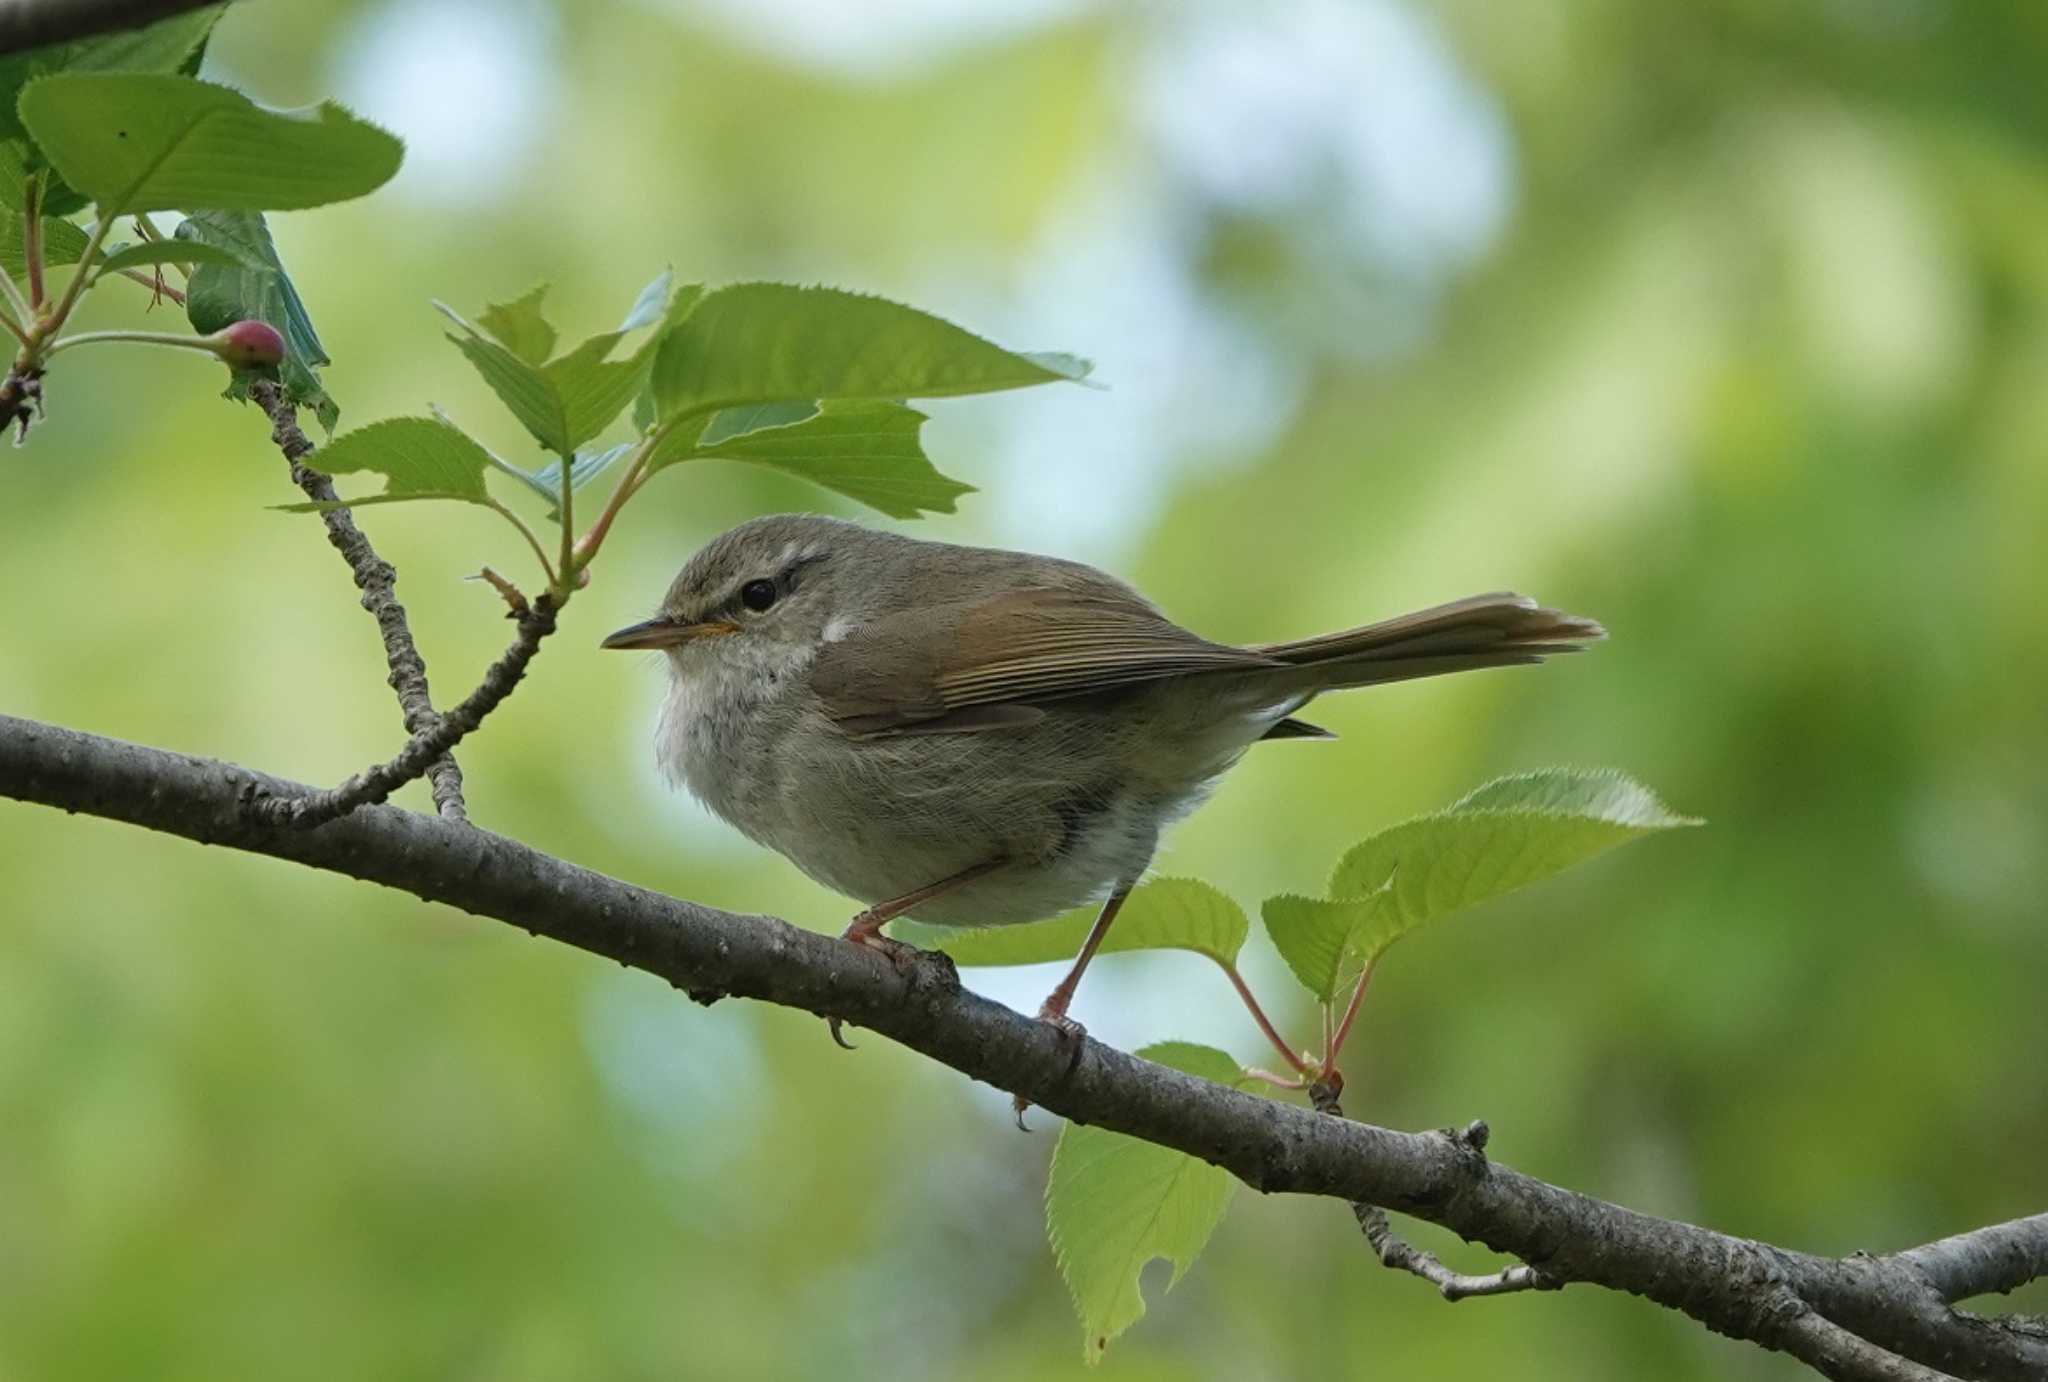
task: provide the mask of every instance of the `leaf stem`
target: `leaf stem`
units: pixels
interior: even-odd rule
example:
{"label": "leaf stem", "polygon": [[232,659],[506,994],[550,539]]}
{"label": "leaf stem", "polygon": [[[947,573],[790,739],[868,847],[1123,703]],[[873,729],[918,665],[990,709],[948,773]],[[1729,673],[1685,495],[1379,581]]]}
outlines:
{"label": "leaf stem", "polygon": [[0,295],[4,295],[14,321],[9,323],[15,327],[17,335],[27,344],[26,326],[34,320],[33,310],[10,274],[0,271]]}
{"label": "leaf stem", "polygon": [[498,500],[487,496],[484,505],[500,514],[520,532],[538,560],[547,578],[551,590],[555,590],[559,596],[558,604],[566,603],[570,593],[557,578],[555,570],[536,534],[515,512]]}
{"label": "leaf stem", "polygon": [[64,322],[93,275],[92,271],[100,249],[110,228],[112,217],[104,214],[102,208],[95,208],[98,215],[66,289],[49,316],[49,329],[54,330]]}
{"label": "leaf stem", "polygon": [[108,330],[79,333],[59,338],[47,346],[43,352],[46,357],[78,345],[111,342],[143,343],[196,350],[210,354],[217,354],[215,346],[205,338],[186,334],[133,330]]}
{"label": "leaf stem", "polygon": [[[642,473],[654,451],[673,425],[673,422],[658,426],[647,434],[639,444],[625,471],[591,528],[569,548],[564,577],[585,570],[595,558],[618,512],[637,489]],[[567,512],[564,508],[564,533],[568,532]],[[564,490],[567,490],[567,467],[564,471]]]}
{"label": "leaf stem", "polygon": [[[28,335],[9,306],[0,303],[0,324],[26,348],[30,344]],[[0,283],[6,283],[9,288],[13,287],[11,281],[4,272],[0,272]],[[9,296],[18,296],[10,292]]]}
{"label": "leaf stem", "polygon": [[1222,968],[1261,1031],[1290,1067],[1306,1078],[1314,1074],[1311,1066],[1289,1047],[1264,1012],[1235,965],[1218,959],[1217,963]]}
{"label": "leaf stem", "polygon": [[42,174],[38,173],[24,179],[22,241],[26,275],[29,288],[28,297],[32,315],[44,303],[44,255],[40,222]]}
{"label": "leaf stem", "polygon": [[1326,1053],[1323,1060],[1323,1073],[1327,1075],[1332,1070],[1359,1011],[1377,962],[1376,958],[1364,967],[1355,986],[1342,1019],[1326,1047]]}
{"label": "leaf stem", "polygon": [[[575,572],[576,541],[574,531],[572,474],[575,461],[574,450],[562,454],[557,505],[560,536],[559,567],[564,582],[571,580]],[[565,589],[558,593],[566,601],[569,592]]]}

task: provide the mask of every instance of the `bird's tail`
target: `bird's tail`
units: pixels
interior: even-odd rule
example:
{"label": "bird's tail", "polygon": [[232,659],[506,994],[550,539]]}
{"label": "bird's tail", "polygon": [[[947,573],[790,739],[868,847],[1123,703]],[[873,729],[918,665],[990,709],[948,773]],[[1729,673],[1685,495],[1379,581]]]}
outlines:
{"label": "bird's tail", "polygon": [[1606,637],[1599,623],[1540,606],[1527,597],[1503,592],[1475,596],[1365,626],[1309,639],[1255,647],[1248,650],[1304,669],[1304,681],[1320,690],[1362,686],[1473,669],[1538,663],[1548,655],[1581,651],[1587,643]]}

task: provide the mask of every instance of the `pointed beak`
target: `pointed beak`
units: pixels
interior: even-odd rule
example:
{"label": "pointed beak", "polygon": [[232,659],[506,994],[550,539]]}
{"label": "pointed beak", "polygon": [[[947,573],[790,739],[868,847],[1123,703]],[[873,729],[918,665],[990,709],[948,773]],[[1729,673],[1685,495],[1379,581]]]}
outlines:
{"label": "pointed beak", "polygon": [[600,647],[609,650],[667,649],[705,638],[721,636],[738,632],[738,626],[730,621],[716,620],[700,623],[682,623],[660,616],[618,630],[602,640]]}

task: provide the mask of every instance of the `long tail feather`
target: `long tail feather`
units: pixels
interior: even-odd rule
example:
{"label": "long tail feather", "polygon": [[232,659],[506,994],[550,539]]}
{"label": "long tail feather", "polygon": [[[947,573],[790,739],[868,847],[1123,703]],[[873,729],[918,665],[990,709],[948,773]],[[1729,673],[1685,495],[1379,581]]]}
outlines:
{"label": "long tail feather", "polygon": [[1363,627],[1292,642],[1259,646],[1248,650],[1314,671],[1312,681],[1322,690],[1367,685],[1480,668],[1538,663],[1550,655],[1581,651],[1586,644],[1605,637],[1605,630],[1596,622],[1540,606],[1528,597],[1502,592],[1471,597]]}

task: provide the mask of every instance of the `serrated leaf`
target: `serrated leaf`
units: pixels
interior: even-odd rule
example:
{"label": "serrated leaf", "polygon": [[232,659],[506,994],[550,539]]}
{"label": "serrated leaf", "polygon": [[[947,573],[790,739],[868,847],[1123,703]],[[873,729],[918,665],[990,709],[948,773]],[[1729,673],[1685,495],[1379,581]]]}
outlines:
{"label": "serrated leaf", "polygon": [[314,452],[306,463],[329,476],[369,471],[386,477],[386,488],[379,494],[327,504],[297,504],[283,507],[299,512],[380,502],[435,498],[487,503],[484,474],[492,458],[482,446],[453,425],[435,418],[402,417],[384,420],[346,433]]}
{"label": "serrated leaf", "polygon": [[1262,910],[1270,934],[1295,973],[1309,989],[1327,1002],[1391,944],[1424,924],[1542,880],[1640,836],[1700,822],[1671,812],[1649,789],[1620,773],[1554,769],[1500,779],[1482,786],[1446,810],[1397,825],[1364,840],[1343,856],[1332,876],[1328,900],[1274,898]]}
{"label": "serrated leaf", "polygon": [[442,302],[434,305],[463,332],[448,336],[537,442],[555,455],[569,454],[610,425],[644,387],[661,335],[655,330],[621,360],[608,358],[628,334],[662,324],[667,307],[677,293],[666,270],[642,290],[619,329],[590,337],[559,357],[542,364],[525,356],[537,339],[538,295],[486,309],[511,331],[519,349],[483,325],[471,323]]}
{"label": "serrated leaf", "polygon": [[523,362],[536,366],[542,364],[552,352],[557,338],[556,330],[541,313],[540,305],[550,286],[542,283],[521,296],[506,303],[488,304],[478,315],[478,325]]}
{"label": "serrated leaf", "polygon": [[784,427],[816,417],[821,409],[813,400],[789,400],[747,405],[717,412],[708,419],[697,439],[696,446],[700,449],[762,429]]}
{"label": "serrated leaf", "polygon": [[125,270],[169,264],[210,265],[240,268],[259,267],[227,248],[195,239],[173,238],[132,244],[104,256],[98,262],[97,274],[103,275]]}
{"label": "serrated leaf", "polygon": [[403,148],[395,136],[331,103],[291,113],[266,109],[227,87],[173,74],[63,72],[33,80],[22,92],[17,106],[23,123],[49,162],[73,188],[94,201],[101,216],[190,207],[236,210],[294,209],[322,205],[367,194],[396,174]]}
{"label": "serrated leaf", "polygon": [[[175,233],[178,241],[208,245],[227,252],[237,262],[197,264],[186,287],[188,321],[200,334],[209,334],[244,318],[264,321],[285,336],[288,354],[276,371],[286,400],[312,409],[329,437],[338,423],[339,405],[326,393],[316,368],[329,362],[301,300],[280,261],[261,212],[202,210],[191,212]],[[245,401],[255,371],[234,371],[225,396]]]}
{"label": "serrated leaf", "polygon": [[[1155,878],[1135,887],[1104,939],[1100,953],[1154,949],[1183,949],[1207,956],[1227,968],[1233,967],[1250,926],[1244,912],[1233,899],[1208,883],[1188,878]],[[1099,909],[1091,905],[1042,922],[982,928],[955,928],[898,921],[892,932],[899,938],[925,948],[942,950],[963,966],[997,966],[1071,960],[1078,952]]]}
{"label": "serrated leaf", "polygon": [[664,338],[653,367],[652,390],[661,419],[750,403],[808,399],[887,401],[988,392],[1081,377],[1086,365],[1069,357],[1032,357],[1008,351],[940,318],[885,299],[830,288],[743,282],[707,292]]}
{"label": "serrated leaf", "polygon": [[[46,266],[64,265],[76,262],[84,252],[86,237],[78,227],[65,220],[45,216],[41,221],[43,244],[43,261]],[[17,212],[0,207],[0,269],[17,279],[27,272],[23,236],[25,218]]]}
{"label": "serrated leaf", "polygon": [[953,513],[957,497],[974,489],[939,473],[922,450],[919,433],[927,415],[899,403],[827,401],[821,405],[766,404],[715,413],[712,423],[743,413],[791,412],[800,407],[812,409],[809,416],[785,424],[760,426],[690,448],[676,443],[674,433],[656,449],[649,466],[657,470],[684,460],[727,459],[762,465],[802,478],[854,499],[894,518],[914,518],[927,511]]}
{"label": "serrated leaf", "polygon": [[[176,72],[194,70],[212,29],[225,7],[214,6],[168,17],[141,28],[115,32],[0,56],[0,140],[17,141],[30,162],[40,163],[28,150],[27,135],[15,107],[22,88],[33,78],[61,71]],[[85,203],[72,193],[73,206],[59,206],[54,196],[46,205],[51,214],[67,214]]]}
{"label": "serrated leaf", "polygon": [[[1321,899],[1292,894],[1270,897],[1263,902],[1260,915],[1270,937],[1300,982],[1321,1002],[1332,1002],[1347,970],[1347,950],[1362,951],[1370,945],[1380,918],[1384,890],[1364,897]],[[1355,976],[1362,959],[1347,972]]]}
{"label": "serrated leaf", "polygon": [[[1176,1151],[1099,1128],[1065,1124],[1053,1157],[1046,1195],[1047,1226],[1052,1248],[1084,1327],[1084,1360],[1098,1363],[1109,1342],[1142,1317],[1146,1307],[1140,1287],[1141,1270],[1155,1258],[1165,1258],[1172,1266],[1168,1289],[1179,1282],[1201,1251],[1230,1202],[1237,1181],[1226,1171]],[[1167,1042],[1140,1049],[1139,1056],[1222,1084],[1235,1084],[1243,1072],[1227,1053],[1193,1043]]]}

